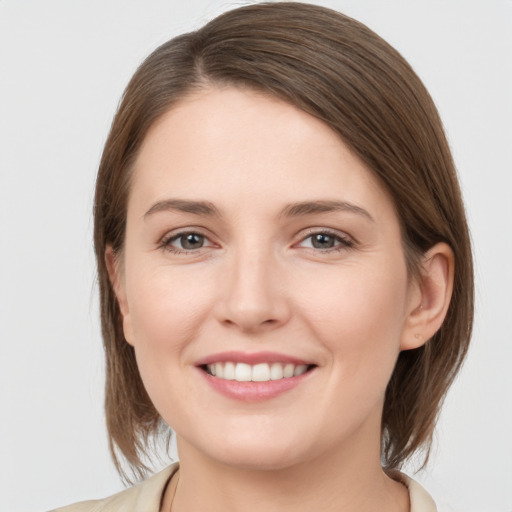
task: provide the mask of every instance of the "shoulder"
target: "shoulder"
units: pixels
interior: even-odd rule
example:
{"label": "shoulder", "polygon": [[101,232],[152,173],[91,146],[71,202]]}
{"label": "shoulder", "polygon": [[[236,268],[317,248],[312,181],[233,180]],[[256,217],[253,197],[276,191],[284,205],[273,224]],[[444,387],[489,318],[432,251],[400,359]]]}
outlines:
{"label": "shoulder", "polygon": [[174,464],[139,484],[107,498],[98,500],[85,501],[56,509],[50,512],[135,512],[143,509],[148,512],[159,512],[161,498],[164,490],[170,478],[178,468],[178,464]]}
{"label": "shoulder", "polygon": [[437,508],[433,499],[421,485],[410,477],[400,472],[394,472],[393,478],[401,482],[408,488],[410,500],[410,512],[437,512]]}

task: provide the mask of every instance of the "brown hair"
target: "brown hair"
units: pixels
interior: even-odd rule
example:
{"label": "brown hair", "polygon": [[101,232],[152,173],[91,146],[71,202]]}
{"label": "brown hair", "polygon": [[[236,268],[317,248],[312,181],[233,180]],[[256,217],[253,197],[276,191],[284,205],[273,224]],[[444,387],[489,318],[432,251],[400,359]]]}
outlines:
{"label": "brown hair", "polygon": [[294,105],[329,125],[387,187],[393,199],[402,226],[404,246],[410,273],[419,272],[419,256],[441,240],[453,249],[455,260],[454,290],[447,316],[440,330],[421,348],[401,352],[387,389],[382,421],[382,464],[387,469],[397,468],[417,450],[424,447],[427,461],[433,431],[442,401],[465,356],[470,338],[473,314],[473,271],[469,234],[455,168],[438,113],[431,98],[420,80],[400,54],[363,24],[329,9],[302,3],[281,2],[258,4],[235,9],[218,17],[197,31],[177,37],[159,47],[142,63],[126,89],[106,143],[98,173],[95,201],[95,243],[100,291],[102,328],[106,357],[106,416],[112,455],[121,473],[121,454],[139,477],[147,469],[141,459],[149,454],[151,441],[161,434],[162,421],[145,390],[138,372],[133,349],[124,339],[120,312],[105,264],[105,251],[110,245],[118,255],[123,247],[132,164],[147,133],[155,120],[186,95],[209,84],[220,84],[247,87],[268,93]]}

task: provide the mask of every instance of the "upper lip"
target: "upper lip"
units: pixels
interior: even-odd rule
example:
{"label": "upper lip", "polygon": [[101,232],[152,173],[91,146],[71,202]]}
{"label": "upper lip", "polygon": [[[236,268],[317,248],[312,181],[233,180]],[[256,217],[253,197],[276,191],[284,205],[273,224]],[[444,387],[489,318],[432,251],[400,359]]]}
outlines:
{"label": "upper lip", "polygon": [[274,352],[265,351],[261,352],[249,353],[237,351],[227,351],[207,356],[197,361],[196,366],[202,366],[222,362],[226,362],[243,363],[253,365],[263,363],[289,363],[297,365],[309,365],[314,363],[296,357]]}

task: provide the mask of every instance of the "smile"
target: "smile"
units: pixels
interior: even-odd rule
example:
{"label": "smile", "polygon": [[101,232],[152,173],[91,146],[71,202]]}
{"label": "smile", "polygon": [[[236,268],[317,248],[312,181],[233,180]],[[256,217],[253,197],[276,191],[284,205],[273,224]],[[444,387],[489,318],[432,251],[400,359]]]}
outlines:
{"label": "smile", "polygon": [[291,355],[267,351],[254,353],[249,353],[238,351],[228,351],[207,356],[195,362],[195,366],[200,372],[209,387],[224,396],[235,400],[249,402],[259,402],[271,399],[290,391],[310,379],[318,367],[315,363]]}
{"label": "smile", "polygon": [[261,363],[252,365],[246,363],[226,361],[227,362],[218,362],[211,364],[207,364],[202,368],[210,375],[225,380],[233,380],[239,382],[263,382],[281,380],[299,376],[307,372],[313,365],[274,362],[270,363]]}

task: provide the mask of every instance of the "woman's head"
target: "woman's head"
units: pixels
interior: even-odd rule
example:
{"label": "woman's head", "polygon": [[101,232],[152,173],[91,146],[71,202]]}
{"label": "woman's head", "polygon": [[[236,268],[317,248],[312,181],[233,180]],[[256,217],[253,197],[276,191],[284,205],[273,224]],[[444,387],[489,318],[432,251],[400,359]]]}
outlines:
{"label": "woman's head", "polygon": [[[332,11],[304,4],[277,3],[249,6],[226,13],[194,33],[183,35],[159,47],[139,68],[127,88],[105,147],[98,177],[95,208],[95,243],[99,270],[103,333],[107,357],[107,420],[113,448],[117,447],[133,466],[138,466],[149,436],[159,430],[160,417],[147,394],[139,374],[132,345],[125,340],[120,307],[109,278],[105,256],[110,247],[120,269],[124,265],[123,254],[126,243],[128,205],[133,187],[137,186],[137,163],[147,141],[164,126],[178,106],[206,100],[209,90],[221,96],[238,91],[256,102],[286,104],[314,117],[326,132],[335,133],[350,155],[364,167],[392,206],[400,234],[400,248],[409,281],[419,283],[429,250],[444,243],[452,249],[455,266],[452,300],[443,324],[431,340],[421,339],[398,348],[419,347],[401,351],[386,390],[382,416],[383,462],[386,467],[396,467],[430,439],[440,404],[466,352],[472,317],[472,268],[468,232],[452,159],[435,106],[418,78],[397,52],[363,25]],[[268,117],[269,127],[278,121]]]}

